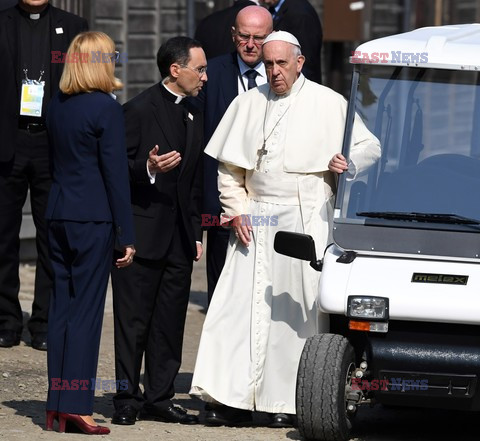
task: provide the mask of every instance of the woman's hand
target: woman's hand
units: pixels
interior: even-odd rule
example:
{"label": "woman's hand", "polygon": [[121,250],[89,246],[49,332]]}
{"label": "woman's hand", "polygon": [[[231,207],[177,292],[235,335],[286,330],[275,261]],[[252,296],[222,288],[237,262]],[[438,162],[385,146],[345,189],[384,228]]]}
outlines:
{"label": "woman's hand", "polygon": [[115,264],[117,268],[121,268],[129,266],[133,261],[133,258],[136,252],[134,245],[128,245],[124,247],[124,257],[117,259],[116,263]]}

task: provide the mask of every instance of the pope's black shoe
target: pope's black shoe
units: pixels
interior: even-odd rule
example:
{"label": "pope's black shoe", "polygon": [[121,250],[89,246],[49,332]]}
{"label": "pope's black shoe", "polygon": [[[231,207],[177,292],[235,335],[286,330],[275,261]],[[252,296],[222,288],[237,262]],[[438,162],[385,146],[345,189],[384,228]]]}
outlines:
{"label": "pope's black shoe", "polygon": [[183,424],[198,424],[199,421],[197,416],[189,414],[182,408],[178,406],[174,406],[173,404],[168,407],[164,408],[154,407],[153,406],[145,407],[140,415],[142,419],[152,419],[161,421],[166,422],[178,423]]}
{"label": "pope's black shoe", "polygon": [[137,414],[137,410],[132,406],[127,404],[123,404],[117,409],[115,411],[112,418],[112,424],[123,425],[134,425],[136,421]]}
{"label": "pope's black shoe", "polygon": [[20,334],[16,333],[15,331],[9,330],[0,330],[0,347],[7,348],[13,347],[14,346],[19,345],[20,341]]}
{"label": "pope's black shoe", "polygon": [[45,332],[36,332],[38,333],[33,333],[31,337],[31,344],[32,348],[43,351],[47,351],[47,333]]}
{"label": "pope's black shoe", "polygon": [[240,426],[248,424],[252,422],[252,413],[251,411],[234,408],[227,406],[218,406],[208,412],[205,417],[205,422],[207,425],[218,426]]}
{"label": "pope's black shoe", "polygon": [[272,414],[271,419],[271,421],[268,427],[275,428],[286,428],[293,427],[294,425],[294,415],[283,413],[275,413],[277,414]]}

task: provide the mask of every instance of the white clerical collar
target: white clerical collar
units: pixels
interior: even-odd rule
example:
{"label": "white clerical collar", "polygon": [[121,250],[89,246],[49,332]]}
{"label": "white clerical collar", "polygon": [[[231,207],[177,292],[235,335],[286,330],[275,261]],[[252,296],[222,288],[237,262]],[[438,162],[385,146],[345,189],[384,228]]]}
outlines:
{"label": "white clerical collar", "polygon": [[241,58],[237,53],[237,58],[241,76],[243,76],[248,70],[252,69],[256,70],[259,76],[266,77],[266,73],[264,63],[260,61],[257,65],[252,68],[247,65]]}
{"label": "white clerical collar", "polygon": [[166,80],[168,79],[163,79],[161,83],[167,90],[170,93],[176,97],[175,104],[179,104],[185,97],[185,96],[180,95],[171,90],[166,83]]}
{"label": "white clerical collar", "polygon": [[35,13],[37,14],[31,14],[30,13],[29,18],[33,20],[38,20],[40,17],[40,13]]}
{"label": "white clerical collar", "polygon": [[298,93],[305,81],[305,78],[303,74],[301,72],[299,76],[297,79],[294,83],[290,91],[290,93]]}
{"label": "white clerical collar", "polygon": [[280,99],[289,97],[289,96],[297,94],[301,89],[306,80],[303,74],[301,72],[299,76],[292,86],[292,88],[286,93],[282,95],[276,95],[275,93],[276,98]]}

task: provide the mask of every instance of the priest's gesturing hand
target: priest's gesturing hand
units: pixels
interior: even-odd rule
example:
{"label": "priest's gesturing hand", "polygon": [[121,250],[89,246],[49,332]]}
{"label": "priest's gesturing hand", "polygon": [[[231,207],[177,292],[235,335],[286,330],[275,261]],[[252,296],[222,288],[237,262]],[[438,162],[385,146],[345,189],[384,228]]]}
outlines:
{"label": "priest's gesturing hand", "polygon": [[348,164],[346,159],[342,154],[338,153],[331,157],[333,158],[329,161],[328,168],[331,172],[339,173],[340,174],[347,170],[348,168]]}
{"label": "priest's gesturing hand", "polygon": [[165,173],[171,170],[179,165],[182,158],[179,152],[174,151],[161,155],[157,155],[158,149],[160,148],[156,145],[149,153],[148,164],[148,168],[150,173]]}
{"label": "priest's gesturing hand", "polygon": [[251,240],[251,236],[250,234],[253,230],[250,219],[249,215],[240,215],[233,219],[232,224],[233,230],[234,228],[235,235],[240,241],[244,246],[248,247]]}

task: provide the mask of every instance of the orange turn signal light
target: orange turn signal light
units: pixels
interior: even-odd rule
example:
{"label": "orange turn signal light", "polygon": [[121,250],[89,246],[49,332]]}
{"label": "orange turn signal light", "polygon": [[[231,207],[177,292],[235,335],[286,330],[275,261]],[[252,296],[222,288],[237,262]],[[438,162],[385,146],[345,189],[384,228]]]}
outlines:
{"label": "orange turn signal light", "polygon": [[362,321],[350,320],[349,323],[349,330],[366,331],[370,331],[370,322]]}

